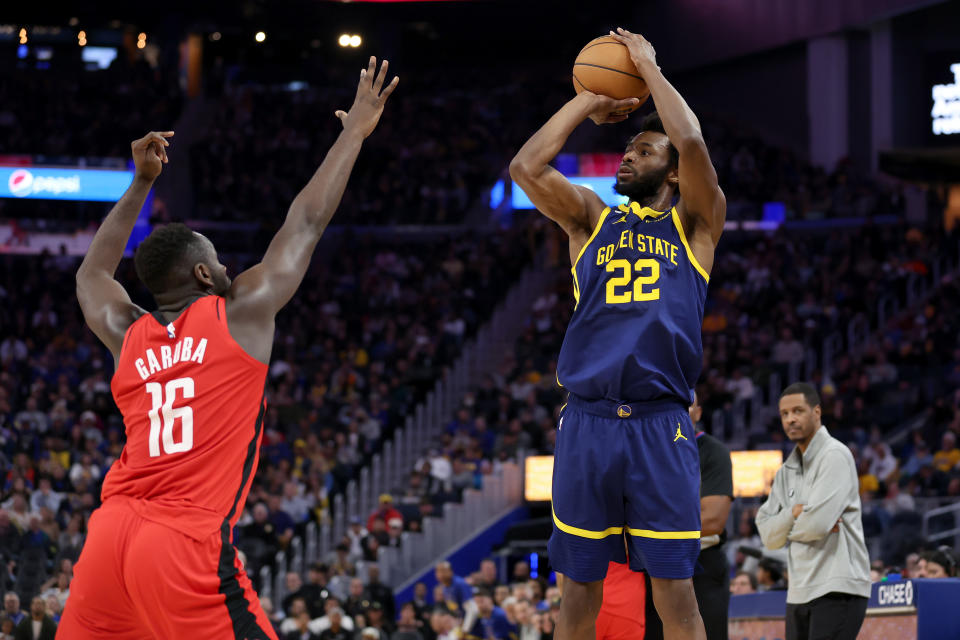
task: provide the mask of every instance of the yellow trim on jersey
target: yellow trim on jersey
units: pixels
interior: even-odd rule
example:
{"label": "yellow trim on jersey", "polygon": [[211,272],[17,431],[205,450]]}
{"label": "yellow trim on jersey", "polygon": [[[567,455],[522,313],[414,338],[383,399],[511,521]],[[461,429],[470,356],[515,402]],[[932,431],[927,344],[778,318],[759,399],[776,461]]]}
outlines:
{"label": "yellow trim on jersey", "polygon": [[572,264],[571,271],[573,275],[575,303],[575,310],[579,302],[580,294],[580,290],[576,272],[576,267],[588,247],[598,234],[607,216],[611,211],[611,207],[606,207],[602,212],[600,217],[595,227],[586,242],[581,249],[576,259]]}
{"label": "yellow trim on jersey", "polygon": [[631,536],[659,539],[701,539],[701,531],[680,531],[662,532],[643,529],[635,529],[627,527],[627,531]]}
{"label": "yellow trim on jersey", "polygon": [[652,218],[656,219],[661,217],[668,212],[664,212],[656,210],[650,207],[643,207],[638,203],[632,200],[629,205],[629,210],[643,220],[647,218]]}
{"label": "yellow trim on jersey", "polygon": [[569,534],[589,539],[603,539],[611,535],[623,534],[623,527],[610,527],[602,531],[595,531],[583,529],[569,525],[560,521],[551,504],[553,519],[558,529]]}
{"label": "yellow trim on jersey", "polygon": [[[609,536],[623,533],[624,527],[610,527],[602,531],[593,531],[572,526],[560,521],[551,505],[553,519],[558,529],[569,534],[589,539],[603,539]],[[659,539],[701,539],[701,531],[670,531],[664,532],[641,529],[637,529],[626,527],[627,532],[632,536]]]}
{"label": "yellow trim on jersey", "polygon": [[676,207],[672,207],[671,213],[674,224],[678,231],[680,239],[686,251],[689,261],[705,280],[709,284],[709,275],[706,271],[700,264],[694,255],[685,235]]}

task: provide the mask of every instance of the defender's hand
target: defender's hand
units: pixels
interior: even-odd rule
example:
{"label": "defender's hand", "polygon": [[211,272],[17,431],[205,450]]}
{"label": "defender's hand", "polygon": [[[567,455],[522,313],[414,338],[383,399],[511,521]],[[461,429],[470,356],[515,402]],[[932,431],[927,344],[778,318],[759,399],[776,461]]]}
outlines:
{"label": "defender's hand", "polygon": [[801,514],[804,506],[803,504],[795,504],[792,509],[792,513],[795,520],[800,514]]}
{"label": "defender's hand", "polygon": [[371,56],[368,67],[362,71],[355,99],[348,113],[338,109],[335,114],[341,121],[345,129],[358,130],[365,138],[373,132],[382,114],[385,102],[398,84],[399,79],[396,75],[386,88],[382,88],[388,68],[388,61],[384,60],[374,80],[374,73],[376,69],[376,58]]}
{"label": "defender's hand", "polygon": [[632,60],[637,68],[638,72],[642,75],[645,67],[649,68],[650,65],[655,68],[659,69],[656,62],[656,52],[652,44],[641,35],[632,33],[624,29],[618,27],[616,32],[611,31],[610,36],[627,47]]}
{"label": "defender's hand", "polygon": [[597,125],[620,122],[627,119],[629,114],[625,113],[617,114],[615,112],[635,106],[640,101],[636,98],[630,98],[619,100],[606,96],[592,93],[588,91],[582,91],[580,95],[586,95],[592,102],[592,106],[591,111],[588,117]]}
{"label": "defender's hand", "polygon": [[132,155],[135,167],[135,177],[153,181],[162,172],[162,164],[169,162],[165,149],[170,143],[165,139],[174,136],[174,131],[165,131],[163,132],[151,132],[142,138],[131,142]]}

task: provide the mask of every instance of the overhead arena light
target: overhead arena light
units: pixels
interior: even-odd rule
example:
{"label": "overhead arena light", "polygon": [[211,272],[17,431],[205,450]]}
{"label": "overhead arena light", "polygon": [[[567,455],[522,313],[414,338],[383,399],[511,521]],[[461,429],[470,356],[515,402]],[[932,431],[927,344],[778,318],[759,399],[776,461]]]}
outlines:
{"label": "overhead arena light", "polygon": [[344,33],[339,36],[338,43],[341,47],[347,47],[358,48],[362,43],[362,37],[357,34],[350,34]]}

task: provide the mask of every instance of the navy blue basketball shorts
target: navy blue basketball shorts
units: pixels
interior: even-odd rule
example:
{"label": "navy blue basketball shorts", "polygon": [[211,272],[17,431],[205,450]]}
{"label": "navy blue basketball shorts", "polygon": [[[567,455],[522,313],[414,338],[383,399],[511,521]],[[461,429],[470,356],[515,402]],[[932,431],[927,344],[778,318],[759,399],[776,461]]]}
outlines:
{"label": "navy blue basketball shorts", "polygon": [[700,549],[699,454],[687,408],[679,401],[625,404],[603,401],[587,401],[571,394],[561,413],[556,442],[552,489],[553,531],[548,548],[552,568],[577,582],[590,582],[604,579],[609,561],[625,562],[624,532],[629,550],[631,568],[643,568],[654,578],[691,579]]}

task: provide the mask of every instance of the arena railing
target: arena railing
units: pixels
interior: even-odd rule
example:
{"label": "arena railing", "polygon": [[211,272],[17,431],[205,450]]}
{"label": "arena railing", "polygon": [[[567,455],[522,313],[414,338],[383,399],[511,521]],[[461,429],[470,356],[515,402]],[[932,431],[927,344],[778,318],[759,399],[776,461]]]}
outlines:
{"label": "arena railing", "polygon": [[[941,541],[955,548],[960,548],[960,500],[952,504],[932,509],[923,513],[922,535],[929,544]],[[952,523],[952,527],[941,530],[935,530],[931,524],[936,521],[944,521],[942,526],[949,527]]]}

